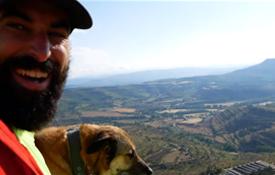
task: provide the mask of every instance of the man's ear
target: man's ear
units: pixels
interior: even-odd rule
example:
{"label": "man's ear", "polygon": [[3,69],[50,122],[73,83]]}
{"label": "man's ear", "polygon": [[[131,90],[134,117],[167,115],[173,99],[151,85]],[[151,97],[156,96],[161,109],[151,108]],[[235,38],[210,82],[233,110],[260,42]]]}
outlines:
{"label": "man's ear", "polygon": [[108,156],[109,155],[111,159],[115,156],[117,149],[117,141],[113,136],[107,135],[102,135],[98,137],[96,137],[98,138],[91,142],[86,151],[88,155],[89,154],[92,154],[102,149],[108,150],[107,151]]}

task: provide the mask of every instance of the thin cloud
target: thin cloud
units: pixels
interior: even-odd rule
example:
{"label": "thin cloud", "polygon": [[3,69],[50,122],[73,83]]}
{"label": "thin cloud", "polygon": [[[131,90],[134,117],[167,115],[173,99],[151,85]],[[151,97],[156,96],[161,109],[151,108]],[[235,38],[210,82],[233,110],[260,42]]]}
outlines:
{"label": "thin cloud", "polygon": [[95,49],[87,47],[74,47],[72,51],[71,67],[70,68],[69,78],[73,78],[86,76],[95,77],[111,74],[115,73],[119,73],[125,71],[124,66],[119,65],[115,64],[112,60],[110,55],[105,51],[100,49]]}

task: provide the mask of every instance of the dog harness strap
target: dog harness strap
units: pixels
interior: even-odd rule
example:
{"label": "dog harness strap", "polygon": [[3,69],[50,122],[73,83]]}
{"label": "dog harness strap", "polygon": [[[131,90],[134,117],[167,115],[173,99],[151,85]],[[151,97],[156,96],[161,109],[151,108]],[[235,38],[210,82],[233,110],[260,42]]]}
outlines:
{"label": "dog harness strap", "polygon": [[85,170],[84,163],[80,155],[81,148],[80,133],[79,128],[71,128],[67,130],[67,135],[69,148],[71,164],[73,175],[85,175]]}

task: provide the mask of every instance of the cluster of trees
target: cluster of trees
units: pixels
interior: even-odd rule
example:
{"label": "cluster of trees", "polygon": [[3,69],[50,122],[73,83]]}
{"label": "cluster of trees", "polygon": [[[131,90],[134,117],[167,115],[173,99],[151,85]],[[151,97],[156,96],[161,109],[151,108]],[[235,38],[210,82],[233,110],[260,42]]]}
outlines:
{"label": "cluster of trees", "polygon": [[209,166],[205,172],[200,173],[200,175],[220,175],[221,174],[223,170],[222,169],[215,166]]}

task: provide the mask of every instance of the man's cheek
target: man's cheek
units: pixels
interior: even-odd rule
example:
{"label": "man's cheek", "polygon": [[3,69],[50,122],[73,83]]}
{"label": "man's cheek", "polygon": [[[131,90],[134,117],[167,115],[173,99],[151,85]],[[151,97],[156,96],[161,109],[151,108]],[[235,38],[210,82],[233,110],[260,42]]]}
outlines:
{"label": "man's cheek", "polygon": [[52,50],[52,57],[51,59],[59,64],[61,69],[60,71],[63,72],[67,69],[70,61],[70,51],[71,49],[68,41],[67,40],[62,43],[63,44],[57,45],[52,47],[51,52]]}

